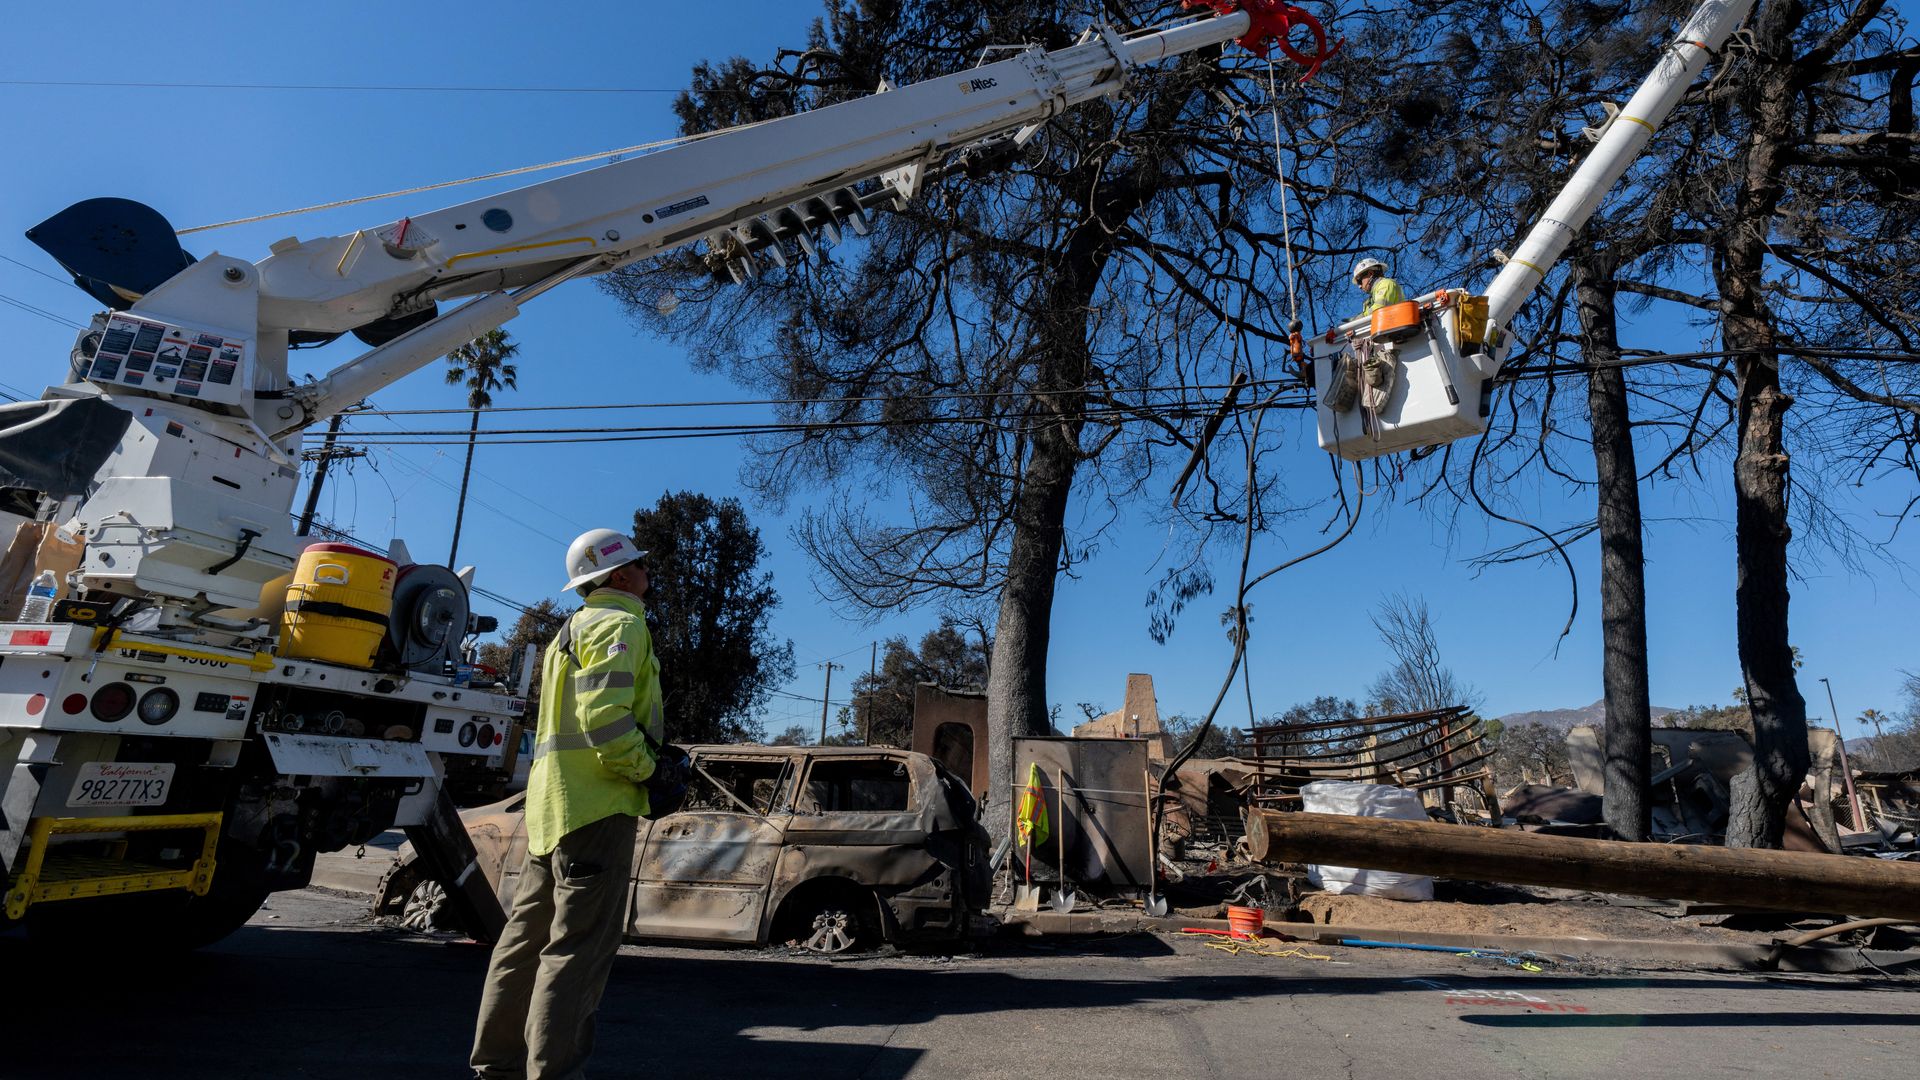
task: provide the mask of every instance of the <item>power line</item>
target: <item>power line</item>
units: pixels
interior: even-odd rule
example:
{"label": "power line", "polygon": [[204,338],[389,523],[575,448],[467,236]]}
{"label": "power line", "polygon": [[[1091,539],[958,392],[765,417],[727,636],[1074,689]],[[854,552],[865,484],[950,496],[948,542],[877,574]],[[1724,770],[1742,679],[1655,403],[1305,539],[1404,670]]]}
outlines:
{"label": "power line", "polygon": [[[774,696],[814,704],[821,704],[823,699],[789,692],[781,690],[773,690],[768,692]],[[850,708],[853,703],[846,701],[828,699],[826,704]],[[798,716],[802,714],[795,713],[789,715]]]}
{"label": "power line", "polygon": [[[489,432],[483,430],[474,445],[507,446],[598,444],[740,437],[773,434],[804,434],[830,431],[959,425],[995,427],[1014,433],[1020,427],[1009,418],[980,416],[928,417],[782,423],[692,425],[658,425],[592,428],[513,429]],[[438,438],[406,438],[385,433],[353,432],[353,439],[380,446],[386,439],[426,446],[464,446],[469,444],[470,432],[417,433]],[[1139,422],[1144,409],[1094,409],[1076,413],[1076,420],[1099,423]],[[1270,405],[1243,405],[1240,409],[1266,408],[1303,409],[1312,407],[1312,402],[1281,402]],[[1199,407],[1182,403],[1180,409]]]}
{"label": "power line", "polygon": [[[1000,424],[1014,417],[979,413],[960,413],[917,417],[803,421],[768,421],[671,425],[651,424],[581,427],[538,427],[482,429],[478,435],[502,443],[501,436],[604,435],[688,435],[751,434],[832,429],[936,424]],[[1183,397],[1177,400],[1136,404],[1100,404],[1077,411],[1077,418],[1095,421],[1130,418],[1144,411],[1173,414],[1218,407],[1211,399],[1191,399]],[[401,427],[392,417],[403,413],[377,413],[394,425],[398,433],[356,432],[355,438],[368,439],[408,438],[414,442],[438,437],[465,445],[474,434],[471,428],[410,430]],[[816,404],[826,406],[916,400],[912,397],[849,399],[794,399],[789,402],[744,402],[724,404]],[[1046,394],[1073,393],[1085,396],[1106,396],[1112,392],[1079,390],[990,395],[995,396],[1042,396]],[[1261,385],[1283,388],[1300,386],[1292,380],[1264,380]],[[967,400],[971,395],[928,395],[919,400]],[[596,408],[590,405],[535,407],[546,409]],[[662,407],[682,407],[702,403],[655,403]],[[1177,389],[1197,392],[1215,387],[1197,386]],[[470,414],[472,410],[446,410],[450,413]],[[616,406],[645,409],[649,405]],[[422,441],[423,446],[441,444]]]}
{"label": "power line", "polygon": [[[843,657],[854,654],[858,649],[858,645],[841,653],[828,657],[819,657],[814,663],[821,663],[835,661]],[[820,699],[808,699],[816,702]],[[812,652],[815,650],[809,649],[807,651]]]}
{"label": "power line", "polygon": [[[511,487],[490,474],[474,467],[473,474],[495,486],[525,501],[528,505],[537,507],[553,517],[568,521],[584,530],[589,527],[559,511],[541,504],[531,497]],[[406,438],[381,432],[382,433],[365,433],[365,435],[373,435],[377,441],[368,445],[381,445],[390,450],[395,443],[410,443],[431,448],[435,445],[415,438]],[[505,514],[505,512],[482,501],[470,493],[469,500],[497,513]],[[430,477],[449,491],[456,490],[450,482],[434,477]],[[545,533],[538,534],[557,543],[566,543]],[[418,464],[408,461],[401,462],[425,473]],[[437,458],[447,459],[447,455],[436,449],[435,454]],[[388,418],[388,423],[398,429],[400,425]],[[356,437],[356,441],[364,441],[364,436]],[[397,459],[401,455],[395,455]]]}
{"label": "power line", "polygon": [[[489,510],[537,536],[554,543],[564,545],[569,542],[544,532],[531,525],[520,515],[516,515],[485,501],[470,491],[468,497],[469,502]],[[458,488],[431,470],[392,451],[395,444],[373,443],[369,445],[380,446],[392,454],[393,460],[405,466],[422,477],[450,491],[457,493]],[[410,440],[398,440],[402,444],[429,446],[438,445]],[[349,432],[347,436],[356,442],[364,442],[364,437]]]}
{"label": "power line", "polygon": [[521,166],[455,180],[438,182],[387,192],[351,198],[177,230],[182,235],[333,209],[460,186],[495,179],[522,175],[597,161],[614,161],[660,149],[690,144],[733,132],[747,130],[772,121],[758,121],[689,135],[676,136],[601,152],[591,153],[533,165]]}
{"label": "power line", "polygon": [[[1501,379],[1508,381],[1546,379],[1583,374],[1598,370],[1666,364],[1690,364],[1703,367],[1702,361],[1729,358],[1755,354],[1756,350],[1713,350],[1685,353],[1647,353],[1643,355],[1626,355],[1617,360],[1601,363],[1553,363],[1537,368],[1517,365],[1502,372]],[[1870,360],[1885,363],[1920,363],[1920,354],[1903,349],[1870,347],[1854,348],[1781,345],[1771,349],[1771,353],[1795,357],[1813,357],[1832,360],[1847,359]]]}
{"label": "power line", "polygon": [[1,254],[0,259],[40,276],[65,286],[74,284],[69,280],[61,278],[24,262]]}
{"label": "power line", "polygon": [[86,329],[83,325],[52,312],[0,292],[0,301],[26,312],[77,330]]}
{"label": "power line", "polygon": [[[1169,392],[1199,392],[1230,389],[1230,383],[1102,388],[1081,388],[1058,390],[1029,389],[1000,391],[956,392],[936,394],[881,395],[849,398],[802,398],[726,399],[680,402],[587,403],[556,405],[506,406],[489,407],[485,413],[693,408],[755,406],[881,404],[914,401],[924,402],[985,400],[1020,397],[1039,398],[1091,393],[1118,394]],[[445,408],[402,410],[367,410],[359,415],[388,416],[470,414],[471,409]],[[1289,380],[1269,379],[1246,384],[1249,389],[1283,385]]]}

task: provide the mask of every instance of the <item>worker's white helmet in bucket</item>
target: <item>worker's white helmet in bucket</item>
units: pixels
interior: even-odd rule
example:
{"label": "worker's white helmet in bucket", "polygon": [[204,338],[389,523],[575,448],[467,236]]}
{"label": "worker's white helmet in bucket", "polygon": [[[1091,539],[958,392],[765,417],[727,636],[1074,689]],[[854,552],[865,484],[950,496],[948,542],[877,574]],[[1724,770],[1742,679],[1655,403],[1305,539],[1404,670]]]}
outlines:
{"label": "worker's white helmet in bucket", "polygon": [[1378,270],[1384,273],[1386,269],[1385,264],[1378,259],[1370,258],[1363,258],[1354,265],[1351,274],[1351,280],[1355,285],[1359,285],[1364,274],[1371,270]]}
{"label": "worker's white helmet in bucket", "polygon": [[610,529],[592,529],[576,538],[569,547],[566,558],[567,573],[571,576],[563,588],[573,590],[594,582],[619,567],[643,558],[648,552],[637,549],[630,537]]}

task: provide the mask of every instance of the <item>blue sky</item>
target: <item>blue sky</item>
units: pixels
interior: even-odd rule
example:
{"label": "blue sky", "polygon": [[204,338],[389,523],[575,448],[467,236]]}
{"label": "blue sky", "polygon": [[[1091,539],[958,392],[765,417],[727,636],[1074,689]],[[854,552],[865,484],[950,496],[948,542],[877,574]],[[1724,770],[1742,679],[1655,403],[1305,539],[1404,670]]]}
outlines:
{"label": "blue sky", "polygon": [[[73,330],[94,308],[41,253],[21,231],[76,200],[106,194],[146,201],[181,228],[447,180],[642,142],[674,133],[669,103],[695,61],[738,53],[759,59],[801,40],[812,6],[745,0],[719,18],[697,5],[568,3],[539,11],[508,3],[266,5],[251,3],[32,5],[10,12],[0,95],[0,295],[43,309],[52,319],[0,303],[0,323],[11,345],[0,383],[33,394],[61,373]],[[1553,648],[1568,605],[1564,571],[1555,563],[1471,570],[1471,556],[1525,538],[1511,526],[1466,515],[1455,527],[1414,507],[1376,502],[1352,539],[1331,553],[1277,577],[1252,596],[1251,669],[1256,710],[1266,713],[1320,693],[1359,697],[1385,658],[1367,613],[1387,593],[1424,594],[1436,612],[1451,666],[1484,693],[1486,714],[1586,704],[1600,697],[1597,550],[1591,539],[1570,548],[1580,574],[1580,616],[1570,637]],[[619,526],[670,488],[739,494],[740,447],[727,441],[480,449],[461,560],[480,566],[480,584],[525,603],[556,592],[565,542],[588,526]],[[1077,701],[1118,707],[1128,671],[1154,674],[1163,713],[1204,711],[1219,686],[1229,654],[1216,616],[1228,601],[1200,601],[1166,647],[1148,638],[1144,602],[1165,537],[1133,513],[1058,592],[1048,695],[1077,720]],[[1646,487],[1646,514],[1663,519],[1647,536],[1653,700],[1662,706],[1726,701],[1739,680],[1734,648],[1731,482],[1721,463],[1690,484]],[[1831,678],[1844,721],[1866,708],[1894,709],[1901,667],[1920,668],[1912,626],[1920,542],[1911,528],[1857,570],[1800,549],[1791,634],[1807,660],[1802,683],[1815,717],[1827,712],[1820,676]],[[582,283],[551,292],[508,326],[520,346],[521,389],[501,404],[719,400],[753,396],[721,378],[694,374],[678,350],[637,333],[598,288]],[[856,622],[820,602],[782,516],[748,504],[772,549],[771,568],[784,599],[774,630],[796,643],[797,675],[767,713],[768,729],[818,721],[823,660],[863,668],[876,637],[922,634],[935,620],[927,610]],[[321,514],[371,539],[404,536],[424,558],[444,553],[460,469],[456,447],[382,448],[339,478],[322,499]],[[261,259],[274,239],[343,233],[518,184],[510,180],[194,235],[187,248]],[[1281,414],[1290,445],[1279,464],[1296,500],[1326,486],[1327,470],[1302,413]],[[1510,493],[1536,522],[1559,524],[1591,516],[1590,496],[1536,484]],[[463,396],[430,368],[375,398],[386,409],[458,407]],[[1901,503],[1909,485],[1881,484],[1836,493],[1837,504],[1870,536],[1890,532],[1875,512]],[[1320,543],[1314,514],[1256,545],[1256,569]],[[1698,332],[1644,321],[1626,334],[1633,344],[1689,349]],[[355,355],[351,338],[295,357],[294,370],[320,372]],[[400,86],[619,88],[617,93],[363,89]],[[221,84],[210,89],[97,85],[104,81]],[[458,418],[405,418],[415,428],[457,426]],[[1245,722],[1237,686],[1221,716]],[[832,698],[843,702],[848,672],[835,672]],[[1307,273],[1336,278],[1345,266],[1308,266]],[[271,84],[334,89],[236,89]]]}

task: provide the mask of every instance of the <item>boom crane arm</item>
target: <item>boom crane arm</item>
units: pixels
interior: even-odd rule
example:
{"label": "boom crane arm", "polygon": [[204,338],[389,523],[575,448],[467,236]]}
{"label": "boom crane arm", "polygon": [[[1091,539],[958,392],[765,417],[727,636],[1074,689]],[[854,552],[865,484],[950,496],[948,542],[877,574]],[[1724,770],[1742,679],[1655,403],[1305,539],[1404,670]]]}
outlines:
{"label": "boom crane arm", "polygon": [[1752,8],[1752,0],[1706,0],[1696,8],[1631,99],[1605,125],[1594,148],[1487,288],[1488,320],[1494,328],[1505,328],[1527,299],[1644,148],[1702,70]]}
{"label": "boom crane arm", "polygon": [[[1004,60],[941,78],[695,140],[661,151],[346,235],[282,243],[258,266],[261,339],[298,330],[336,333],[394,317],[426,319],[437,301],[479,296],[335,369],[317,383],[289,388],[284,369],[262,371],[256,387],[283,393],[254,409],[262,429],[282,439],[347,407],[518,313],[519,303],[569,278],[606,272],[685,245],[705,241],[708,258],[740,279],[755,274],[761,257],[784,265],[788,240],[810,251],[816,234],[838,237],[840,227],[866,232],[865,210],[916,196],[928,171],[962,156],[1023,145],[1050,118],[1082,102],[1120,92],[1134,67],[1235,40],[1264,56],[1269,41],[1313,67],[1332,53],[1313,16],[1276,0],[1205,0],[1220,13],[1128,36],[1097,25],[1074,46],[1051,52],[1031,46]],[[1320,52],[1303,56],[1285,39],[1295,25],[1310,29]],[[878,178],[879,190],[862,193],[853,186]]]}

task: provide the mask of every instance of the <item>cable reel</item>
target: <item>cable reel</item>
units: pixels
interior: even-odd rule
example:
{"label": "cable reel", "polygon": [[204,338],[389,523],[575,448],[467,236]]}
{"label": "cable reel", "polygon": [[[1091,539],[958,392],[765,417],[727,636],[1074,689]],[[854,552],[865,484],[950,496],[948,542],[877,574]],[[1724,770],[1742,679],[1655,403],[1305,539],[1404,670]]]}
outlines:
{"label": "cable reel", "polygon": [[388,626],[387,649],[395,665],[408,670],[439,674],[447,664],[460,661],[460,647],[470,625],[470,599],[466,586],[452,570],[440,565],[415,564],[402,568],[395,585],[392,614]]}

